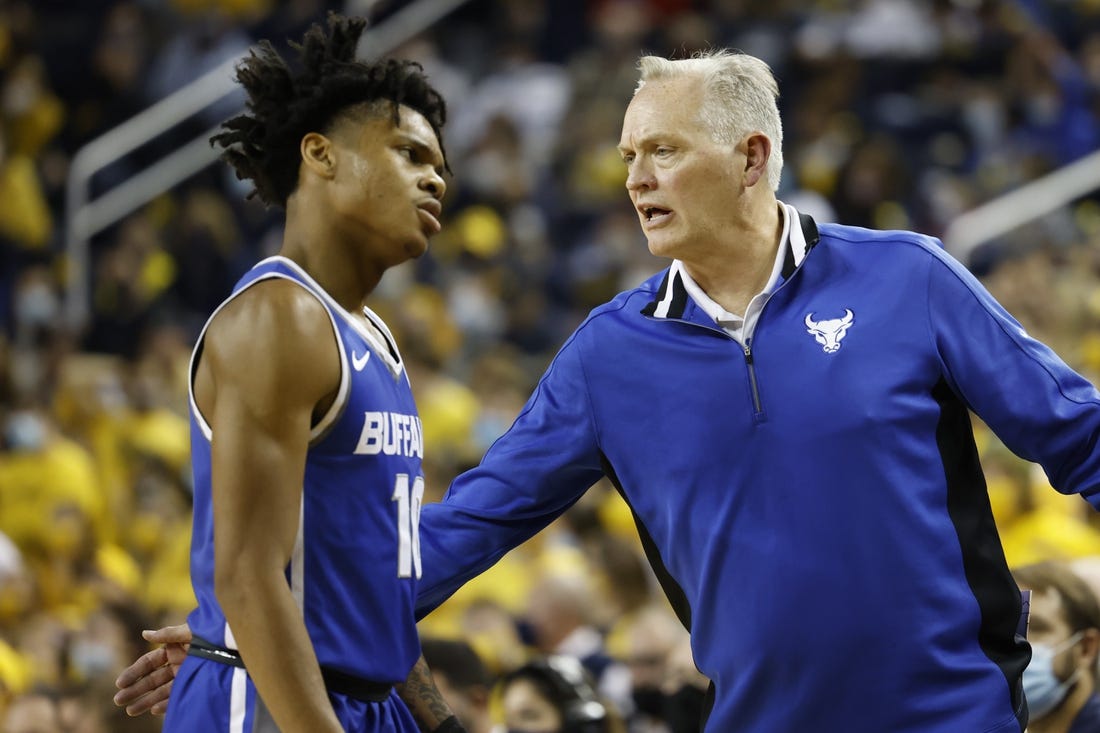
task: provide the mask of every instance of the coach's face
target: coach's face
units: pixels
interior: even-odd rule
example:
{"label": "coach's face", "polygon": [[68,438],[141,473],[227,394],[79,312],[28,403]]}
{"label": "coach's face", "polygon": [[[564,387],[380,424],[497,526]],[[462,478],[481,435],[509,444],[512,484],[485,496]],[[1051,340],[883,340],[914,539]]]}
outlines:
{"label": "coach's face", "polygon": [[628,170],[626,186],[653,254],[670,258],[688,259],[712,252],[733,235],[737,198],[744,185],[741,174],[745,168],[745,156],[735,143],[727,144],[716,142],[710,130],[700,119],[703,91],[701,78],[697,75],[649,81],[638,91],[626,111],[619,148]]}

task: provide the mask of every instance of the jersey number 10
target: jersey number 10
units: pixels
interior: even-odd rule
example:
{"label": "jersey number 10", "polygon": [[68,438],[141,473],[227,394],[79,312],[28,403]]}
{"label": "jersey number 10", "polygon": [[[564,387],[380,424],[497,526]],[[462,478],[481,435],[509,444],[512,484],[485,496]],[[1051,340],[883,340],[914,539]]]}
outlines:
{"label": "jersey number 10", "polygon": [[398,552],[398,577],[403,578],[412,577],[415,570],[415,577],[419,579],[422,574],[419,534],[419,521],[425,485],[423,477],[418,476],[413,480],[411,495],[408,474],[397,474],[392,501],[397,502],[397,524],[399,545]]}

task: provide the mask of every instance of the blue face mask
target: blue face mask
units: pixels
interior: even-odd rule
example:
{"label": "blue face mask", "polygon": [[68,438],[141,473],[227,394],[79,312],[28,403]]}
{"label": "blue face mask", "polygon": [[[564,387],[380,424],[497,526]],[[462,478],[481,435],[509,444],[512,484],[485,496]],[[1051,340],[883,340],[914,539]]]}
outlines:
{"label": "blue face mask", "polygon": [[1059,679],[1053,669],[1054,660],[1059,654],[1075,645],[1084,636],[1081,631],[1056,646],[1051,646],[1039,643],[1032,643],[1032,660],[1023,673],[1022,684],[1031,719],[1036,720],[1049,714],[1059,706],[1077,681],[1081,670],[1076,670],[1065,682]]}

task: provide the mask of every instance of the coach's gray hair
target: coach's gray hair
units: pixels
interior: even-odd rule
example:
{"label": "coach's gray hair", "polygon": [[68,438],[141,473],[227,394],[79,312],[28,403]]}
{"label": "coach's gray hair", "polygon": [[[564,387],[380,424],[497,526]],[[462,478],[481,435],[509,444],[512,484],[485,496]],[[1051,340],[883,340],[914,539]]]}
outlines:
{"label": "coach's gray hair", "polygon": [[712,132],[717,143],[733,144],[750,132],[762,132],[770,139],[772,148],[767,167],[767,179],[773,191],[778,189],[783,165],[782,144],[783,137],[782,124],[777,107],[778,85],[768,64],[753,56],[722,49],[699,52],[687,59],[672,60],[655,56],[642,56],[638,64],[640,76],[635,95],[648,81],[689,76],[699,76],[704,82],[704,99],[699,114],[700,119]]}

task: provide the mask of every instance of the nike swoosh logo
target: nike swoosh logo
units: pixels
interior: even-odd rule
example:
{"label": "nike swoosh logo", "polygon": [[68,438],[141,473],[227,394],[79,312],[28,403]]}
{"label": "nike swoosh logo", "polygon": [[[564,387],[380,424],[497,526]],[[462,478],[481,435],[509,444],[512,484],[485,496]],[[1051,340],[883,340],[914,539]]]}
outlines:
{"label": "nike swoosh logo", "polygon": [[371,353],[368,349],[360,359],[354,350],[352,353],[352,364],[356,372],[361,372],[368,362],[371,354]]}

